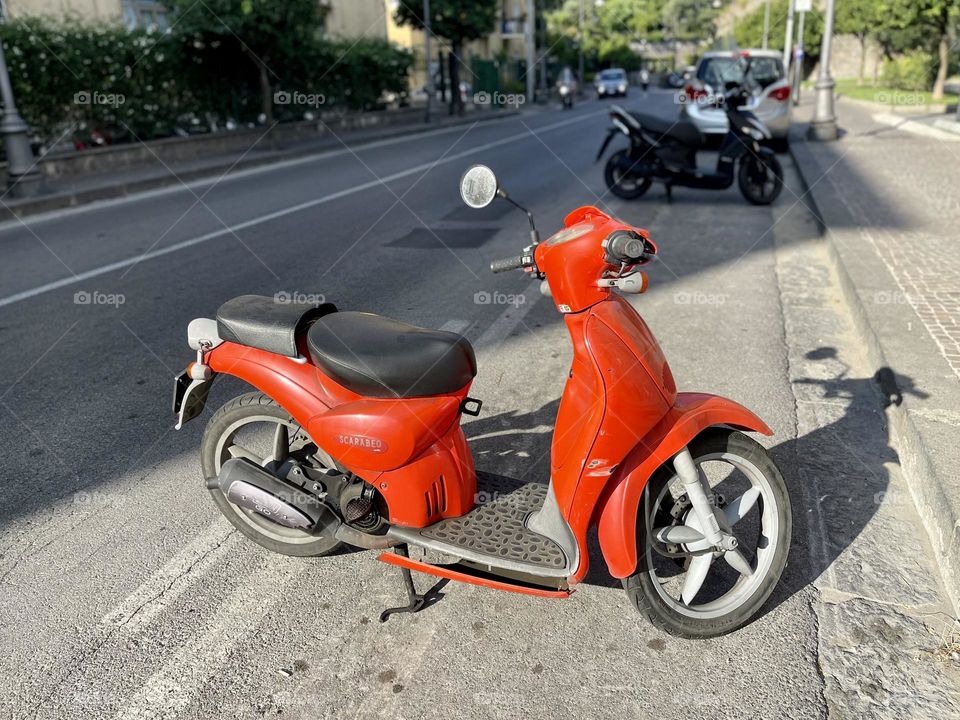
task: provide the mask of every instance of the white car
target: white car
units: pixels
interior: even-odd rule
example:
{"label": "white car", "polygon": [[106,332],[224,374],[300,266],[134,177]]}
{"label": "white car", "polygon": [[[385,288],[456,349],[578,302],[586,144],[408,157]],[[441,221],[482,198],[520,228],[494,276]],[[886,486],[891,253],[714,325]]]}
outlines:
{"label": "white car", "polygon": [[628,91],[628,80],[625,70],[618,68],[611,68],[599,72],[595,79],[595,84],[598,97],[626,96]]}
{"label": "white car", "polygon": [[766,125],[774,139],[784,141],[789,131],[791,108],[791,89],[782,64],[781,53],[775,51],[753,49],[733,52],[706,52],[698,63],[694,74],[683,90],[685,115],[705,136],[727,134],[727,116],[724,110],[711,106],[709,101],[716,94],[723,94],[727,82],[743,84],[751,91],[753,98],[745,107]]}

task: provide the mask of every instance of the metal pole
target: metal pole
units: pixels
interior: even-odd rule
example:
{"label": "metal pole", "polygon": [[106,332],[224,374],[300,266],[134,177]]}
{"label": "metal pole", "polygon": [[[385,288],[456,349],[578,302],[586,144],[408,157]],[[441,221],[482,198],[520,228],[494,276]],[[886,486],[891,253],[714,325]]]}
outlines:
{"label": "metal pole", "polygon": [[40,191],[41,172],[37,169],[28,135],[28,127],[20,115],[15,105],[14,97],[6,63],[2,41],[0,43],[0,96],[3,106],[3,117],[0,123],[0,132],[2,136],[7,159],[8,190],[14,197],[23,197],[35,195]]}
{"label": "metal pole", "polygon": [[431,117],[431,106],[433,99],[434,90],[433,77],[431,70],[431,36],[432,32],[431,27],[432,22],[431,17],[429,0],[423,0],[423,10],[425,41],[425,60],[426,82],[426,92],[427,96],[425,114],[425,122],[429,124]]}
{"label": "metal pole", "polygon": [[578,82],[577,84],[578,92],[582,93],[585,81],[584,76],[585,69],[584,58],[584,0],[580,0],[579,6],[578,35],[579,53]]}
{"label": "metal pole", "polygon": [[797,32],[797,51],[794,66],[794,88],[792,101],[795,106],[799,103],[803,69],[804,47],[804,24],[806,12],[800,11]]}
{"label": "metal pole", "polygon": [[790,0],[786,25],[785,40],[783,52],[783,62],[785,74],[789,72],[792,53],[794,16],[795,8],[794,0]]}
{"label": "metal pole", "polygon": [[526,5],[526,20],[525,24],[526,46],[526,89],[527,103],[532,105],[535,101],[536,74],[535,71],[535,35],[534,31],[535,23],[535,4],[534,0],[527,0]]}
{"label": "metal pole", "polygon": [[833,90],[835,85],[830,72],[830,61],[835,9],[835,0],[827,0],[820,58],[820,67],[817,81],[815,86],[816,96],[816,103],[814,115],[808,133],[809,139],[824,141],[835,140],[838,136],[834,106]]}
{"label": "metal pole", "polygon": [[762,49],[768,49],[769,33],[769,25],[771,5],[771,0],[766,0],[765,6],[763,26]]}
{"label": "metal pole", "polygon": [[[540,87],[543,99],[547,100],[548,74],[548,56],[548,42],[546,36],[546,28],[545,26],[540,34],[540,47],[542,54],[540,65]],[[542,0],[540,9],[542,10]]]}

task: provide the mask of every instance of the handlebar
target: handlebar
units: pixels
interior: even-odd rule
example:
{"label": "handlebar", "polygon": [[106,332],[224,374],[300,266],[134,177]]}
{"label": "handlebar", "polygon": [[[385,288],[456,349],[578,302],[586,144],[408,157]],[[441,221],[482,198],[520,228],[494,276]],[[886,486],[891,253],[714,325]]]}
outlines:
{"label": "handlebar", "polygon": [[631,231],[620,230],[611,234],[604,243],[607,260],[614,263],[633,264],[637,263],[644,259],[647,249],[642,237]]}
{"label": "handlebar", "polygon": [[493,273],[499,273],[522,268],[525,266],[524,256],[513,257],[497,260],[490,263],[490,268]]}

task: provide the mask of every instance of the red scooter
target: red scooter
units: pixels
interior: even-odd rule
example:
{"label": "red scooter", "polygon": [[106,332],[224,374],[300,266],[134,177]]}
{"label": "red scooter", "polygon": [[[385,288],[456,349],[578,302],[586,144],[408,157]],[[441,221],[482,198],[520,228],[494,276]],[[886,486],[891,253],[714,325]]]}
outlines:
{"label": "red scooter", "polygon": [[[575,351],[553,432],[550,483],[523,482],[476,469],[460,420],[479,413],[482,403],[467,394],[477,369],[472,345],[458,334],[421,328],[369,313],[337,310],[333,305],[245,295],[226,302],[213,319],[193,320],[187,337],[198,358],[176,380],[174,404],[178,428],[203,411],[212,380],[219,374],[235,375],[257,390],[231,400],[211,417],[202,440],[202,466],[207,488],[221,512],[245,535],[267,549],[294,556],[328,555],[344,544],[383,551],[378,558],[401,569],[410,604],[383,612],[415,612],[431,600],[416,592],[410,571],[541,597],[566,598],[588,573],[587,533],[595,526],[608,571],[621,580],[632,603],[660,628],[683,637],[709,637],[732,631],[746,622],[770,596],[785,566],[791,535],[791,508],[783,478],[766,451],[743,431],[773,434],[763,421],[736,402],[704,393],[679,393],[657,340],[624,295],[643,293],[648,283],[640,268],[656,258],[657,249],[646,232],[589,206],[570,212],[561,231],[540,243],[530,213],[532,244],[519,256],[491,264],[493,272],[518,269],[543,282],[565,320]],[[499,197],[510,201],[491,170],[478,164],[464,173],[460,190],[466,205],[480,209]]]}

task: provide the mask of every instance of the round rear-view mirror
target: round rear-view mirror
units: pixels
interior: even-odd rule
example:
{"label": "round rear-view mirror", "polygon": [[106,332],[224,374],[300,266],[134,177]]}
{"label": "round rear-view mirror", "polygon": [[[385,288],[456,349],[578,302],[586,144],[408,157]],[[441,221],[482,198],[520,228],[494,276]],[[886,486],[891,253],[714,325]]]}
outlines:
{"label": "round rear-view mirror", "polygon": [[495,174],[489,167],[478,164],[467,169],[460,181],[460,193],[465,205],[477,209],[486,207],[495,199],[498,189],[498,183]]}

